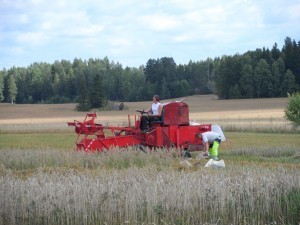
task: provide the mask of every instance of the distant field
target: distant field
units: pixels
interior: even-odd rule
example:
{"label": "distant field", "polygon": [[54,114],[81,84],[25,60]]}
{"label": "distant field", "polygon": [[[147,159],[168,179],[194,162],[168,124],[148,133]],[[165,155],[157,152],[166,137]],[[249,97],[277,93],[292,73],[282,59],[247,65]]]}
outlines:
{"label": "distant field", "polygon": [[[185,101],[189,105],[190,113],[190,120],[194,120],[201,123],[217,123],[225,127],[232,128],[245,128],[270,127],[284,129],[290,129],[290,126],[283,117],[285,108],[289,99],[285,98],[259,99],[227,100],[218,100],[216,96],[212,95],[202,95],[200,96],[191,96],[186,98]],[[29,126],[32,129],[66,129],[66,121],[82,120],[87,112],[79,112],[75,111],[75,104],[2,104],[0,106],[0,130],[28,129]],[[128,110],[120,111],[98,111],[98,119],[102,124],[117,125],[123,125],[126,123],[128,114],[138,114],[135,109],[141,109],[148,108],[152,102],[126,102],[124,103]],[[168,102],[173,100],[162,100],[162,103]]]}

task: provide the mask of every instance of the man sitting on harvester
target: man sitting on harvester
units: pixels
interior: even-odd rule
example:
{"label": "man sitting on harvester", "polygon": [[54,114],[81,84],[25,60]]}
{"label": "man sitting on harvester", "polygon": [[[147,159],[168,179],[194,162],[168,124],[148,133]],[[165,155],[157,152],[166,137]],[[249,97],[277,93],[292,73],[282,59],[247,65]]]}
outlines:
{"label": "man sitting on harvester", "polygon": [[151,106],[147,111],[146,109],[146,115],[142,115],[141,117],[141,121],[140,126],[141,130],[145,132],[148,130],[149,126],[149,122],[153,121],[157,121],[160,120],[163,106],[160,102],[159,96],[158,95],[154,95],[153,98],[153,102]]}

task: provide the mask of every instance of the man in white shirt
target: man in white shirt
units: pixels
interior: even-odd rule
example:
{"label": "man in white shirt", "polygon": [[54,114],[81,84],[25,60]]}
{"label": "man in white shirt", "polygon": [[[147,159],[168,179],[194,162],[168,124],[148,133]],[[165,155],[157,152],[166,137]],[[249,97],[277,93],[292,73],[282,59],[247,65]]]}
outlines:
{"label": "man in white shirt", "polygon": [[208,131],[201,134],[200,136],[202,139],[205,150],[204,156],[210,156],[208,157],[215,159],[213,160],[218,160],[218,148],[221,141],[221,135],[218,133],[212,131]]}
{"label": "man in white shirt", "polygon": [[158,95],[154,95],[153,98],[153,102],[150,108],[146,110],[147,115],[142,115],[141,118],[141,124],[140,126],[141,130],[146,131],[148,128],[148,123],[152,121],[158,121],[160,120],[163,106],[160,102],[159,96]]}

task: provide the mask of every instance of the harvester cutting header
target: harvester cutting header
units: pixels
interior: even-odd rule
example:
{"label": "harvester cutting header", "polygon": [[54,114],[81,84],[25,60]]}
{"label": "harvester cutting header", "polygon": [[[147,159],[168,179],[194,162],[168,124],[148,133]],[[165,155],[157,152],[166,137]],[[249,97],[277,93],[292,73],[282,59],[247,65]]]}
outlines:
{"label": "harvester cutting header", "polygon": [[96,113],[88,113],[83,122],[75,120],[72,122],[68,122],[68,126],[75,126],[75,131],[78,135],[76,142],[77,150],[90,151],[100,151],[108,150],[114,147],[119,147],[138,146],[142,148],[150,147],[151,148],[174,147],[190,151],[201,150],[203,149],[202,133],[209,131],[214,131],[220,134],[223,142],[225,138],[219,125],[190,123],[189,118],[189,106],[181,100],[162,104],[162,110],[159,120],[149,122],[149,126],[146,131],[141,128],[141,117],[147,113],[143,110],[137,110],[141,115],[128,115],[128,122],[127,126],[104,126],[94,120],[98,117]]}

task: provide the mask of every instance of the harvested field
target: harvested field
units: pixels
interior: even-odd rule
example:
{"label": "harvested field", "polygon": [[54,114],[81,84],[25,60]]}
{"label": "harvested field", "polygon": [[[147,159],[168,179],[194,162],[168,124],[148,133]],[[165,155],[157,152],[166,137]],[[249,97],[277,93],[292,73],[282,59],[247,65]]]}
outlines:
{"label": "harvested field", "polygon": [[[250,129],[268,128],[286,130],[291,128],[290,124],[283,118],[284,114],[284,108],[287,106],[288,98],[258,99],[228,100],[218,100],[216,96],[212,95],[202,95],[200,96],[191,96],[186,98],[185,101],[189,105],[190,113],[190,120],[202,123],[216,123],[221,125],[226,128],[233,129],[241,129],[252,128]],[[66,122],[76,120],[82,121],[86,113],[75,111],[75,104],[14,104],[0,104],[0,130],[31,129],[67,129]],[[148,108],[151,102],[126,102],[124,103],[128,110],[120,111],[97,111],[98,115],[98,121],[106,125],[124,125],[127,121],[127,115],[137,114],[136,109]],[[162,103],[168,102],[173,100],[163,100]]]}

